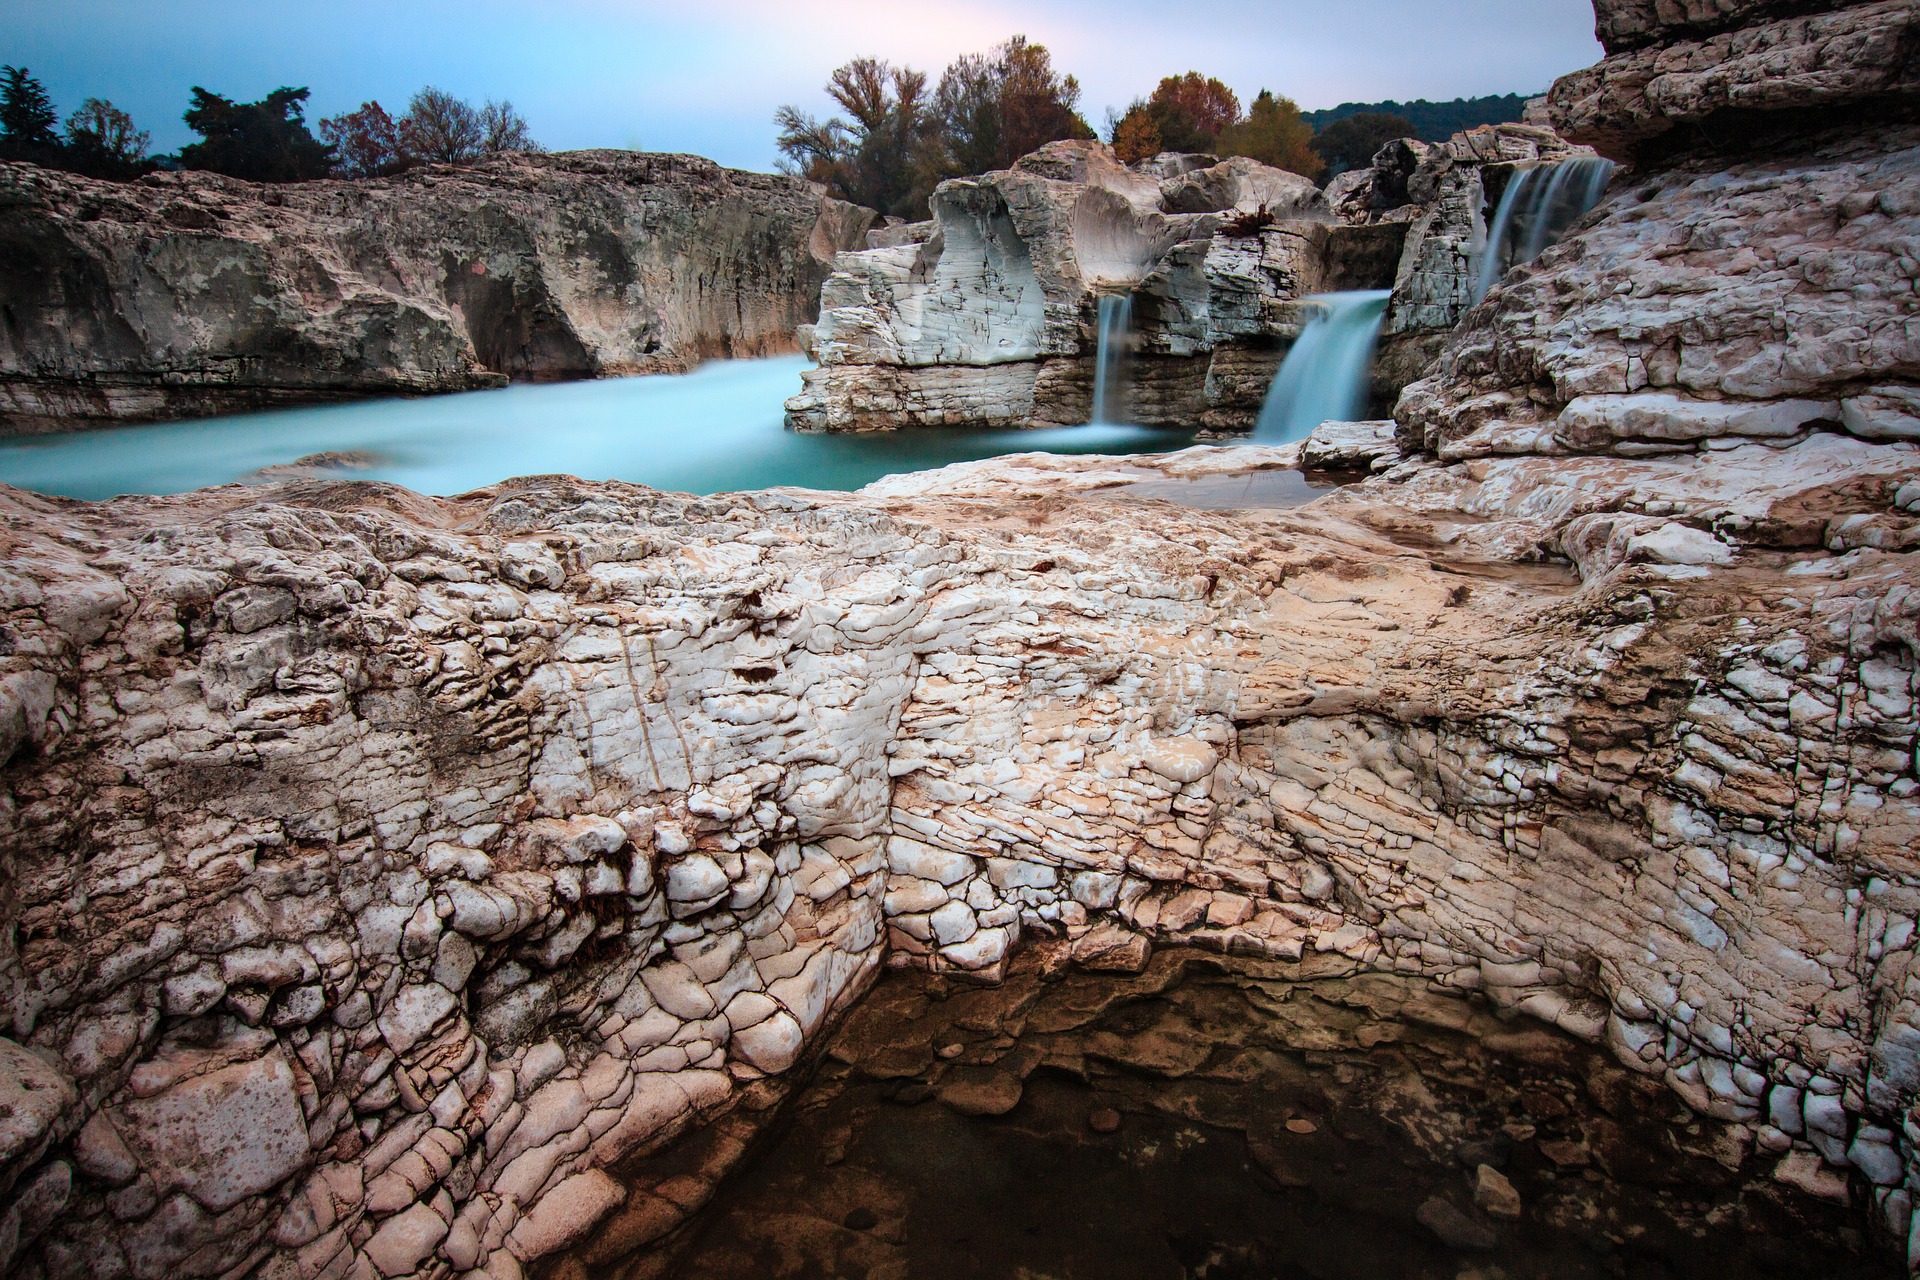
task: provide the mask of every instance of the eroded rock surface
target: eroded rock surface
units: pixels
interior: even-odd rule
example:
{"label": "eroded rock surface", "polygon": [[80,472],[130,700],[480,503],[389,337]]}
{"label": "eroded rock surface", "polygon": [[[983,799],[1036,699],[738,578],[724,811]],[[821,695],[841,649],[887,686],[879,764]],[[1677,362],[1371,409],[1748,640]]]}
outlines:
{"label": "eroded rock surface", "polygon": [[312,482],[89,505],[7,495],[4,713],[13,730],[0,844],[9,859],[5,1029],[78,1099],[14,1143],[6,1174],[43,1204],[15,1259],[50,1276],[481,1269],[501,1277],[615,1219],[639,1239],[680,1219],[606,1174],[788,1069],[885,962],[991,980],[1027,934],[1061,937],[1093,967],[1126,972],[1157,938],[1289,961],[1324,955],[1473,990],[1601,1044],[1708,1116],[1739,1125],[1796,1186],[1854,1176],[1903,1232],[1920,999],[1909,973],[1917,906],[1913,518],[1920,450],[1823,434],[1784,451],[1753,445],[1686,459],[1411,461],[1302,510],[1218,513],[1104,497],[1150,470],[1231,470],[1239,450],[1201,450],[1165,460],[1014,459],[895,479],[870,494],[695,498],[544,478],[437,502],[383,486]]}
{"label": "eroded rock surface", "polygon": [[861,243],[871,216],[798,179],[731,171],[698,157],[600,151],[501,158],[468,168],[431,167],[392,179],[259,186],[202,173],[160,174],[122,185],[16,164],[0,166],[0,304],[13,319],[0,332],[0,431],[16,432],[213,413],[345,396],[448,391],[500,385],[508,378],[553,378],[684,370],[706,358],[792,351],[795,329],[816,315],[820,286],[836,252]]}

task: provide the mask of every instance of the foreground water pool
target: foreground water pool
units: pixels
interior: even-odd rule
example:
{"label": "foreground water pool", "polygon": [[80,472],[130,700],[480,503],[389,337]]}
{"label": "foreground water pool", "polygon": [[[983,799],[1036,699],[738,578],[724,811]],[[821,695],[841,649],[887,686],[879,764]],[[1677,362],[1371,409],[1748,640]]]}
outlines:
{"label": "foreground water pool", "polygon": [[1325,955],[1299,966],[1167,949],[1136,976],[1072,971],[1057,946],[1023,951],[1005,985],[985,989],[913,972],[888,975],[834,1034],[818,1070],[780,1106],[754,1100],[674,1147],[616,1169],[630,1187],[627,1202],[550,1273],[568,1280],[1201,1280],[1688,1280],[1695,1277],[1865,1280],[1902,1274],[1891,1249],[1868,1242],[1862,1214],[1785,1185],[1744,1129],[1693,1115],[1673,1092],[1548,1026]]}
{"label": "foreground water pool", "polygon": [[1181,448],[1192,441],[1187,433],[1107,425],[1023,431],[920,430],[847,436],[796,435],[783,429],[783,401],[797,391],[808,360],[796,357],[710,363],[689,374],[536,385],[426,398],[376,400],[236,416],[0,441],[0,483],[87,500],[126,494],[164,494],[244,480],[277,478],[272,471],[318,455],[336,455],[323,473],[392,482],[428,494],[453,495],[521,475],[568,474],[585,479],[614,479],[703,494],[784,486],[850,491],[890,474],[1015,452],[1139,453]]}

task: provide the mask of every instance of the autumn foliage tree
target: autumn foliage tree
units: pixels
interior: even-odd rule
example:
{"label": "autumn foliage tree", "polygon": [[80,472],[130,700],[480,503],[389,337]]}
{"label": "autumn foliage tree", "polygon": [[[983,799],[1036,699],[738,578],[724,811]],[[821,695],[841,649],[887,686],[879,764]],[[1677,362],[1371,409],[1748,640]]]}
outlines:
{"label": "autumn foliage tree", "polygon": [[469,164],[495,154],[540,151],[527,123],[508,101],[491,101],[479,107],[430,85],[412,96],[407,114],[395,120],[377,101],[364,102],[358,110],[320,121],[321,136],[337,151],[337,173],[352,178],[388,176],[420,163]]}
{"label": "autumn foliage tree", "polygon": [[1314,132],[1292,100],[1263,89],[1249,109],[1246,117],[1230,125],[1219,134],[1215,150],[1221,156],[1245,156],[1274,167],[1317,179],[1325,168],[1322,156],[1313,148]]}
{"label": "autumn foliage tree", "polygon": [[1238,96],[1222,82],[1191,70],[1183,75],[1165,77],[1147,99],[1136,101],[1115,124],[1114,145],[1124,163],[1136,163],[1162,151],[1213,152],[1222,133],[1241,118]]}
{"label": "autumn foliage tree", "polygon": [[1076,109],[1081,90],[1074,77],[1057,73],[1046,48],[1017,36],[985,54],[967,55],[950,64],[931,93],[925,73],[872,58],[857,59],[833,71],[826,92],[847,115],[820,120],[788,104],[776,113],[781,168],[826,184],[837,196],[898,216],[923,217],[931,189],[947,178],[1002,168],[1049,141],[1096,136]]}
{"label": "autumn foliage tree", "polygon": [[1292,100],[1263,89],[1243,117],[1237,95],[1219,80],[1192,71],[1163,79],[1150,97],[1135,102],[1112,123],[1110,141],[1122,162],[1136,164],[1164,151],[1244,156],[1309,177],[1318,177],[1325,165],[1312,146],[1314,132]]}

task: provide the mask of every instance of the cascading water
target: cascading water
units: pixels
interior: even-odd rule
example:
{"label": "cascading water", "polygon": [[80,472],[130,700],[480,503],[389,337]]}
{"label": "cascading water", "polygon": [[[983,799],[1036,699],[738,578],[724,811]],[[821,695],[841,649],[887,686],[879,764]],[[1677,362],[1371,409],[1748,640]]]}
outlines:
{"label": "cascading water", "polygon": [[1616,168],[1613,162],[1596,157],[1579,157],[1516,171],[1506,186],[1478,262],[1473,301],[1480,302],[1509,269],[1533,260],[1601,199]]}
{"label": "cascading water", "polygon": [[1110,294],[1099,297],[1096,363],[1091,424],[1118,424],[1124,422],[1127,365],[1130,352],[1132,299],[1130,294]]}
{"label": "cascading water", "polygon": [[1276,444],[1304,439],[1324,421],[1353,421],[1365,416],[1373,355],[1391,294],[1387,289],[1318,295],[1306,301],[1315,309],[1278,372],[1261,411],[1253,437],[1258,442]]}

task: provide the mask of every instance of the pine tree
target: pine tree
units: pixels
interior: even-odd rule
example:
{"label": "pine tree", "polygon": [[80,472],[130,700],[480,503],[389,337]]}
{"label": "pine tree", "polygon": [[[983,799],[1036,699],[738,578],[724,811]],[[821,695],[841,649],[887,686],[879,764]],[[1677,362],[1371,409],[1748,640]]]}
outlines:
{"label": "pine tree", "polygon": [[26,68],[10,66],[0,67],[0,157],[45,163],[60,156],[61,144],[55,129],[57,114],[44,87]]}

